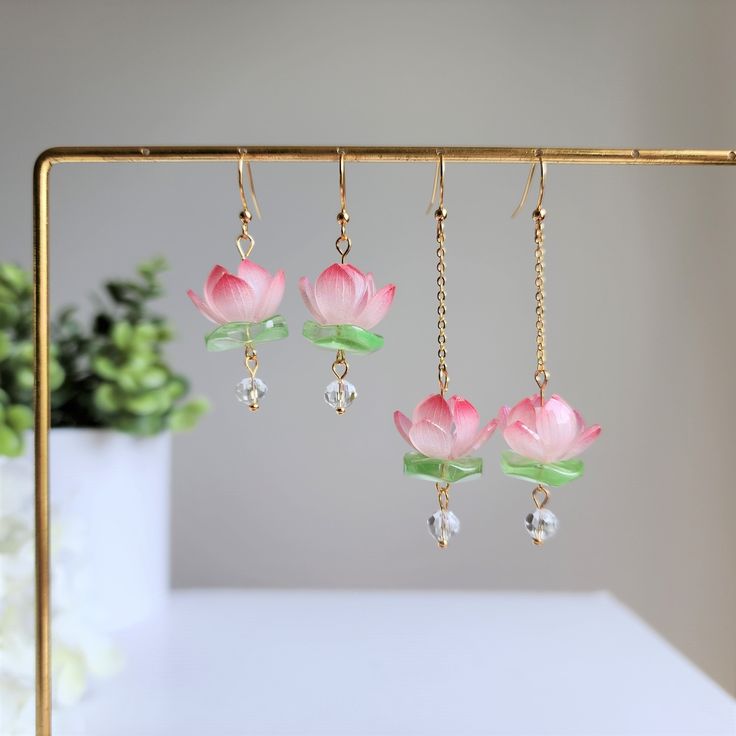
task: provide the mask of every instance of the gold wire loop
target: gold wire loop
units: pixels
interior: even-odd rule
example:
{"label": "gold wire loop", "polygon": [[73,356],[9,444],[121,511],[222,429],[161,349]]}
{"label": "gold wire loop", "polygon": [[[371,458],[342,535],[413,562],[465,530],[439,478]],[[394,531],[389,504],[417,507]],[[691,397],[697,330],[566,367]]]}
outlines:
{"label": "gold wire loop", "polygon": [[536,508],[540,510],[545,507],[549,499],[549,490],[543,485],[539,484],[532,490],[531,496]]}
{"label": "gold wire loop", "polygon": [[332,365],[332,371],[338,381],[343,382],[349,370],[349,364],[346,358],[343,350],[338,350],[336,354],[335,360]]}
{"label": "gold wire loop", "polygon": [[258,369],[259,363],[256,351],[251,344],[246,344],[245,349],[244,364],[249,373],[251,378],[254,379]]}
{"label": "gold wire loop", "polygon": [[[248,259],[255,245],[255,240],[251,234],[246,230],[235,239],[236,245],[242,260]],[[249,244],[246,250],[243,249],[242,241],[247,241]]]}
{"label": "gold wire loop", "polygon": [[436,488],[438,496],[438,500],[439,506],[442,511],[447,511],[449,507],[449,495],[450,483],[446,482],[436,482]]}
{"label": "gold wire loop", "polygon": [[438,151],[438,156],[432,195],[428,211],[434,206],[435,198],[439,190],[438,206],[434,214],[436,220],[437,266],[438,277],[436,281],[438,288],[437,296],[438,302],[437,310],[438,320],[437,324],[438,330],[438,381],[440,394],[445,397],[449,386],[449,376],[446,361],[447,352],[446,347],[446,264],[445,231],[444,224],[447,217],[447,211],[444,206],[444,187],[445,165],[444,155]]}
{"label": "gold wire loop", "polygon": [[341,263],[345,263],[345,259],[352,248],[352,243],[350,237],[345,234],[341,234],[337,239],[335,245],[336,249],[341,257]]}

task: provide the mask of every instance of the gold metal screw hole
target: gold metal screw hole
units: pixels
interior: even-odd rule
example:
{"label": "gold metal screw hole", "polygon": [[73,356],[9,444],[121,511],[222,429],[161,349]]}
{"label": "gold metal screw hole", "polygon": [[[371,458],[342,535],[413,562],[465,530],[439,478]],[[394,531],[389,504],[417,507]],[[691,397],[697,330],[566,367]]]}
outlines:
{"label": "gold metal screw hole", "polygon": [[640,157],[640,152],[638,149],[634,149],[633,151],[632,149],[631,156],[632,158],[637,159]]}
{"label": "gold metal screw hole", "polygon": [[151,152],[149,148],[141,148],[140,151],[141,155],[145,156],[149,156]]}

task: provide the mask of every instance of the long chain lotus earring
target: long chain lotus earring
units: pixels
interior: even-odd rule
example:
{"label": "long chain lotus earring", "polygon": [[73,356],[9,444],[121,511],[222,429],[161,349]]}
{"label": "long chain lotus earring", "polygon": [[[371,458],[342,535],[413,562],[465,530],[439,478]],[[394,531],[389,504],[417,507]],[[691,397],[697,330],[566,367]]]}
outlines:
{"label": "long chain lotus earring", "polygon": [[246,152],[241,150],[238,165],[238,184],[242,207],[240,214],[241,231],[234,241],[241,258],[236,274],[232,274],[223,266],[215,264],[205,282],[202,299],[191,289],[187,294],[201,313],[219,326],[205,337],[208,351],[222,351],[237,348],[244,349],[244,363],[249,375],[236,385],[236,394],[239,401],[246,404],[252,412],[258,409],[260,400],[267,392],[267,386],[256,374],[259,368],[259,358],[255,348],[256,343],[278,340],[288,337],[288,327],[283,317],[277,313],[285,289],[285,274],[281,269],[273,275],[249,259],[256,242],[248,229],[253,216],[248,208],[243,179],[243,166],[247,170],[249,185],[256,214],[260,217],[250,164],[245,158]]}
{"label": "long chain lotus earring", "polygon": [[434,481],[440,509],[428,518],[429,531],[441,548],[445,548],[450,540],[461,528],[457,517],[449,508],[450,488],[453,483],[479,476],[482,471],[482,458],[471,456],[493,433],[500,421],[496,418],[481,428],[479,414],[470,401],[456,395],[446,399],[450,379],[446,361],[446,274],[445,221],[448,215],[444,205],[444,185],[445,163],[443,155],[439,153],[432,195],[428,212],[433,208],[439,184],[439,203],[435,212],[437,255],[438,375],[439,393],[428,396],[416,406],[411,420],[400,411],[393,412],[396,429],[413,449],[404,456],[404,471],[407,475]]}
{"label": "long chain lotus earring", "polygon": [[541,545],[556,533],[558,526],[557,516],[546,507],[550,497],[549,486],[557,487],[576,479],[583,473],[583,462],[577,458],[601,433],[600,425],[586,427],[581,415],[557,394],[545,399],[549,376],[546,366],[545,324],[544,223],[546,213],[542,206],[544,193],[546,166],[539,151],[538,162],[533,162],[521,201],[514,214],[520,211],[526,199],[537,163],[540,169],[539,192],[537,204],[532,216],[534,222],[535,262],[536,364],[534,379],[538,389],[532,396],[522,399],[508,412],[503,435],[511,450],[503,452],[501,463],[504,473],[536,483],[531,495],[535,510],[525,517],[525,526],[535,545]]}
{"label": "long chain lotus earring", "polygon": [[346,352],[367,354],[380,349],[384,342],[383,337],[370,331],[385,317],[393,301],[396,286],[390,284],[376,291],[373,276],[345,262],[353,245],[347,233],[347,225],[350,219],[346,208],[345,164],[345,152],[339,150],[339,183],[341,208],[337,216],[340,230],[335,246],[340,256],[340,262],[332,264],[319,275],[313,287],[305,276],[299,279],[299,286],[303,300],[313,319],[304,323],[303,336],[319,347],[337,351],[332,366],[332,372],[336,379],[325,388],[325,400],[341,416],[357,397],[355,386],[346,379],[349,368]]}

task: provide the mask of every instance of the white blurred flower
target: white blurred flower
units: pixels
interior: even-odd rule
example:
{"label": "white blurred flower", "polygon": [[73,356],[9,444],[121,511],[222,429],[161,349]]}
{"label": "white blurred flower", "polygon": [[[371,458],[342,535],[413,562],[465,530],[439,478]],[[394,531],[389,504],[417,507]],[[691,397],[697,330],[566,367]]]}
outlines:
{"label": "white blurred flower", "polygon": [[[0,458],[0,721],[3,735],[33,733],[35,664],[33,502],[33,467],[28,458]],[[122,656],[111,639],[102,633],[94,630],[75,612],[84,588],[84,531],[74,519],[64,518],[63,509],[51,507],[52,618],[52,693],[55,706],[69,706],[79,701],[87,691],[91,678],[103,678],[113,676],[122,667]]]}

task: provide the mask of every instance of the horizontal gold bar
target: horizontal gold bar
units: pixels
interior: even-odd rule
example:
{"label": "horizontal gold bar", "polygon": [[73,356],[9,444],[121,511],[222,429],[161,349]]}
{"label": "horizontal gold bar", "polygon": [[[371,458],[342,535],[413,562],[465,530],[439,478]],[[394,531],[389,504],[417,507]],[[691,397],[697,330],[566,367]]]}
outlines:
{"label": "horizontal gold bar", "polygon": [[736,150],[553,148],[481,147],[436,147],[284,146],[215,146],[145,147],[69,147],[51,148],[41,154],[39,160],[53,164],[62,163],[166,161],[202,161],[237,160],[244,151],[250,161],[338,161],[338,150],[345,150],[345,161],[362,162],[434,162],[439,152],[443,152],[446,162],[509,163],[530,162],[540,154],[546,162],[573,164],[703,165],[736,165]]}

